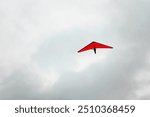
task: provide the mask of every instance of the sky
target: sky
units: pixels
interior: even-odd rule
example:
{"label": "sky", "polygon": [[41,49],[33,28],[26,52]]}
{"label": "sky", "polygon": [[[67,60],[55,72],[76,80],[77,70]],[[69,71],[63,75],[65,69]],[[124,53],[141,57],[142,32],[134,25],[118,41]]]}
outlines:
{"label": "sky", "polygon": [[[150,99],[150,38],[150,1],[148,0],[87,0],[18,0],[0,0],[0,99],[27,100],[37,99],[56,100],[76,99],[87,100],[102,100],[106,99],[117,100],[145,100]],[[95,55],[92,50],[81,53],[76,52],[93,41],[96,41],[113,47],[113,49],[98,49]]]}

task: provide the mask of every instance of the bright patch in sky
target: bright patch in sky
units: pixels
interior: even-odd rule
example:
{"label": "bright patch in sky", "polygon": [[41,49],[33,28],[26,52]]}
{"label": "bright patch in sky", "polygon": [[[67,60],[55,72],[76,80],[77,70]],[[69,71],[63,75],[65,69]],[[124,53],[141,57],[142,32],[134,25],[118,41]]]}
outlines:
{"label": "bright patch in sky", "polygon": [[98,62],[102,63],[107,61],[105,61],[106,55],[106,53],[101,51],[103,51],[103,48],[102,50],[98,51],[100,50],[97,50],[97,54],[94,54],[93,50],[92,50],[88,52],[79,53],[77,61],[77,65],[75,70],[76,72],[80,72],[86,69],[92,65]]}

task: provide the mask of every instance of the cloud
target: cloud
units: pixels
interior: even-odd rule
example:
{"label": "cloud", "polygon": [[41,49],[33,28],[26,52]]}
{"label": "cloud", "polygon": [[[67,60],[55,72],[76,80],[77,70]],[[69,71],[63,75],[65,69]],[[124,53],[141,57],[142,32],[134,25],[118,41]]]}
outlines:
{"label": "cloud", "polygon": [[[121,0],[113,1],[108,0],[102,1],[97,0],[87,1],[73,1],[47,0],[43,1],[39,0],[36,1],[32,0],[21,1],[17,0],[13,1],[8,0],[6,1],[1,1],[0,8],[0,14],[2,18],[0,20],[0,32],[1,30],[0,42],[0,99],[149,99],[149,84],[148,79],[149,61],[148,56],[150,48],[148,44],[150,43],[149,39],[150,35],[148,30],[150,26],[149,21],[150,17],[149,12],[149,0],[119,1]],[[89,43],[93,40],[113,46],[115,48],[111,50],[98,50],[98,52],[95,56],[91,51],[77,55],[77,51],[85,45]]]}

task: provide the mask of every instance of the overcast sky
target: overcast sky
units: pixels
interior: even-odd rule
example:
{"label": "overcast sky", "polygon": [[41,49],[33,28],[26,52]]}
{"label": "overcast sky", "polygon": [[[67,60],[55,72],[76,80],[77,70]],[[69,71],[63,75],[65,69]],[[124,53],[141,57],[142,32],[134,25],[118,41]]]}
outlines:
{"label": "overcast sky", "polygon": [[[0,99],[150,99],[150,21],[150,0],[69,0],[0,0]],[[92,41],[95,41],[112,46],[114,49],[98,49],[96,56],[92,50],[80,54],[76,52]]]}

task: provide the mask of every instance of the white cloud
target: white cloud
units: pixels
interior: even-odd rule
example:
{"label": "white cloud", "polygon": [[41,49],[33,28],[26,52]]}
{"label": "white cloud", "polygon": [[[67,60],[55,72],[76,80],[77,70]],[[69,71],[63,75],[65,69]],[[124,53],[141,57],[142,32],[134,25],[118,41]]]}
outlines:
{"label": "white cloud", "polygon": [[[0,3],[0,61],[0,83],[2,84],[0,88],[0,93],[5,95],[1,99],[10,98],[17,99],[44,98],[45,93],[49,92],[48,96],[54,94],[53,98],[60,98],[56,96],[63,98],[74,98],[70,95],[72,90],[76,92],[72,95],[79,99],[81,94],[85,91],[85,95],[81,95],[82,99],[89,95],[88,91],[85,89],[94,86],[92,91],[93,96],[89,96],[89,98],[97,99],[98,98],[108,98],[107,96],[111,98],[126,98],[121,92],[130,89],[130,93],[138,91],[137,94],[141,97],[144,95],[148,95],[148,84],[146,84],[149,75],[148,71],[145,67],[145,56],[149,49],[148,45],[149,41],[149,14],[148,16],[149,6],[147,0],[141,1],[123,1],[101,0],[103,1],[95,0],[75,0],[16,0],[1,0]],[[92,51],[87,53],[77,54],[78,49],[86,43],[94,40],[114,46],[114,51],[105,50],[107,51],[100,51],[95,55]],[[116,89],[115,95],[106,95],[103,91],[102,96],[96,91],[100,88],[104,88],[107,93],[112,88]],[[111,77],[109,88],[98,86],[97,81],[107,83],[108,77]],[[80,78],[85,87],[77,94],[76,86],[83,86],[78,81]],[[142,83],[138,90],[131,85],[133,81],[138,87],[141,81]],[[122,82],[126,87],[122,89],[117,89]],[[31,89],[27,96],[21,92]],[[62,94],[66,89],[68,91],[68,97]],[[103,78],[99,78],[99,70],[101,69]],[[129,76],[129,81],[124,79],[118,79],[122,77],[124,78]],[[67,82],[66,87],[62,88],[64,82]],[[70,86],[73,79],[76,84]],[[87,81],[83,80],[82,77],[87,77]],[[14,93],[7,94],[10,90]],[[87,72],[89,76],[84,76]],[[61,92],[58,96],[56,92]],[[38,97],[39,93],[43,96]],[[137,76],[136,74],[138,70],[139,74]],[[34,90],[38,88],[38,92]],[[131,94],[126,94],[127,97]],[[93,66],[92,70],[89,69]],[[72,80],[69,79],[73,76]],[[19,90],[18,87],[22,87]]]}
{"label": "white cloud", "polygon": [[[93,51],[92,49],[90,52],[82,53],[78,54],[77,59],[77,64],[75,68],[76,73],[77,72],[81,72],[89,67],[94,64],[100,61],[102,62],[100,63],[107,62],[105,61],[106,55],[106,51],[100,50],[102,51],[98,51],[97,49],[97,53],[98,52],[96,56]],[[92,67],[91,69],[93,69]],[[92,54],[89,54],[90,53]]]}

